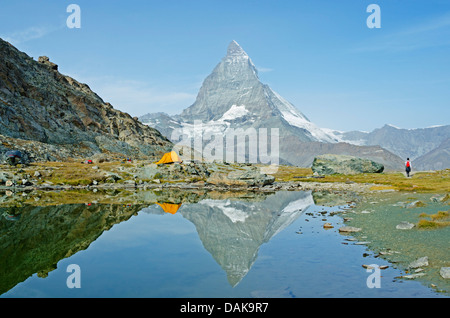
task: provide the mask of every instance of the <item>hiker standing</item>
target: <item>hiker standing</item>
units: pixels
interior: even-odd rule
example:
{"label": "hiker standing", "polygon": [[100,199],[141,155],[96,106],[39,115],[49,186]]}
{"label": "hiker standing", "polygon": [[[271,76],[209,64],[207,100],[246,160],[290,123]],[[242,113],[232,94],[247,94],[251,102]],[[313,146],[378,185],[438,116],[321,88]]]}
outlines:
{"label": "hiker standing", "polygon": [[407,176],[408,177],[410,177],[411,167],[411,163],[409,158],[407,158],[407,160],[405,164],[405,168]]}

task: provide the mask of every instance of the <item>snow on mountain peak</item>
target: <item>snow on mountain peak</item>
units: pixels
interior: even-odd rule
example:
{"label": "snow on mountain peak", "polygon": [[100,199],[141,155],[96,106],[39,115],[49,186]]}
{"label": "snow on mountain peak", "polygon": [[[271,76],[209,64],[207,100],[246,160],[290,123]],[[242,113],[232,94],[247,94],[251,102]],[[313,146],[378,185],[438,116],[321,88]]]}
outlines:
{"label": "snow on mountain peak", "polygon": [[234,40],[229,44],[227,51],[227,56],[246,56],[248,57],[247,53],[243,50],[241,46]]}
{"label": "snow on mountain peak", "polygon": [[244,105],[240,106],[234,105],[232,105],[230,109],[226,112],[223,115],[219,121],[229,120],[233,120],[244,116],[249,112],[245,107]]}

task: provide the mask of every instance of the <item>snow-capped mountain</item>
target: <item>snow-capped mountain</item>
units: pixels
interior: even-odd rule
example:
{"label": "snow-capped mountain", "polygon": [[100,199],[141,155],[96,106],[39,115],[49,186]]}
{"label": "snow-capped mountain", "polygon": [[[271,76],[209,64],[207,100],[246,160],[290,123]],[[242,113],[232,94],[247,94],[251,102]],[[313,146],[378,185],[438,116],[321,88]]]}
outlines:
{"label": "snow-capped mountain", "polygon": [[284,127],[294,130],[299,135],[303,135],[304,141],[314,141],[335,142],[334,137],[322,130],[313,123],[293,105],[271,89],[268,85],[264,85],[259,79],[257,70],[251,59],[235,40],[229,44],[226,55],[209,76],[205,79],[194,104],[183,111],[180,116],[183,122],[193,123],[194,119],[219,125],[227,125],[231,127],[240,126],[244,123],[255,127],[278,128]]}
{"label": "snow-capped mountain", "polygon": [[219,138],[225,139],[240,129],[248,133],[252,128],[257,135],[248,138],[261,141],[261,131],[266,134],[268,140],[279,140],[279,145],[269,144],[268,149],[274,149],[279,146],[279,163],[310,167],[315,155],[326,153],[361,155],[367,158],[389,165],[393,162],[392,168],[401,162],[399,158],[379,147],[360,147],[346,143],[339,143],[339,139],[332,131],[320,128],[313,123],[291,103],[260,81],[257,69],[248,55],[236,41],[232,41],[229,45],[225,56],[204,81],[200,89],[195,102],[176,116],[170,116],[164,113],[148,114],[139,118],[143,123],[155,128],[175,143],[180,144],[179,139],[181,135],[188,136],[186,145],[191,145],[195,142],[188,141],[201,136],[204,145],[213,135],[216,147]]}

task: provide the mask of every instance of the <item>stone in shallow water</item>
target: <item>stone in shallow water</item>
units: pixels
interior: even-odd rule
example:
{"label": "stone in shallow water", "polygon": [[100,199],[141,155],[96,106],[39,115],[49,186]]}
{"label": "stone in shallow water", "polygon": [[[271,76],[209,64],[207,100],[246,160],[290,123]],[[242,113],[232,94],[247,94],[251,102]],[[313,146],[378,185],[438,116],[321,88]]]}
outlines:
{"label": "stone in shallow water", "polygon": [[409,222],[404,221],[400,223],[396,226],[396,230],[397,229],[405,230],[412,229],[415,225]]}
{"label": "stone in shallow water", "polygon": [[348,226],[344,226],[340,228],[339,231],[340,232],[348,233],[353,232],[357,232],[361,231],[361,228],[354,227]]}
{"label": "stone in shallow water", "polygon": [[426,274],[422,273],[416,273],[414,274],[413,274],[401,276],[401,278],[414,279],[418,277],[424,276]]}
{"label": "stone in shallow water", "polygon": [[450,267],[441,267],[440,272],[441,277],[443,277],[445,279],[449,279],[450,277]]}
{"label": "stone in shallow water", "polygon": [[416,260],[409,264],[409,268],[417,268],[426,266],[430,265],[428,263],[428,259],[427,255]]}

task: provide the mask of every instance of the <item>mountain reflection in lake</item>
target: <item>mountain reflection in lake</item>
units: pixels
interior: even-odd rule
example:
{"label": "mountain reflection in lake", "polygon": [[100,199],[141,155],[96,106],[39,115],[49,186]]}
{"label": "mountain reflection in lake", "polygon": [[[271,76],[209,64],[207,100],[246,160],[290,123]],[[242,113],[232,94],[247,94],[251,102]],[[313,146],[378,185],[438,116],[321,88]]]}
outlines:
{"label": "mountain reflection in lake", "polygon": [[[182,206],[179,213],[194,224],[205,249],[209,252],[226,273],[230,284],[235,287],[248,272],[256,259],[260,246],[268,241],[298,218],[301,213],[314,203],[312,195],[306,192],[280,192],[260,202],[235,201],[230,199],[222,200],[203,200],[199,204]],[[155,209],[146,209],[150,212]]]}
{"label": "mountain reflection in lake", "polygon": [[[337,202],[330,204],[322,195],[309,192],[282,191],[270,194],[229,194],[189,193],[185,191],[179,196],[167,192],[156,195],[152,192],[132,193],[134,203],[71,204],[40,206],[29,205],[0,207],[0,288],[1,297],[284,297],[388,297],[429,296],[433,293],[415,282],[400,284],[391,282],[398,273],[391,268],[383,272],[383,289],[369,289],[366,283],[368,273],[360,266],[371,262],[379,265],[382,260],[368,259],[364,246],[351,246],[342,244],[343,238],[336,229],[342,222],[340,217],[331,212],[340,210],[339,205],[345,205],[346,198],[338,198]],[[67,268],[72,263],[80,266],[81,288],[68,288],[66,282],[69,275]],[[330,231],[322,228],[325,218],[336,227]]]}

